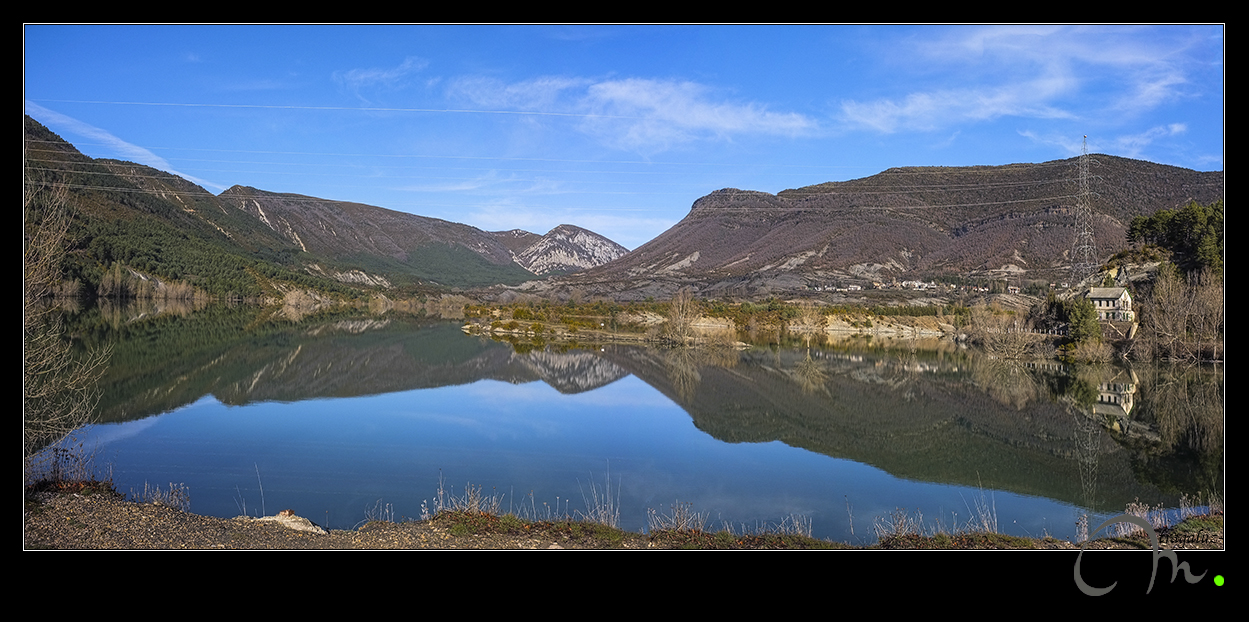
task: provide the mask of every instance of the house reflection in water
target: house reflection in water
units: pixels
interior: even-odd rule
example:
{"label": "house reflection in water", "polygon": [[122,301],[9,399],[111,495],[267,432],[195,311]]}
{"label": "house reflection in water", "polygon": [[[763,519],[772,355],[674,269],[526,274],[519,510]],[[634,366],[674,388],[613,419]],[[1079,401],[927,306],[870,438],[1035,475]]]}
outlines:
{"label": "house reflection in water", "polygon": [[1133,429],[1130,414],[1135,404],[1135,395],[1137,391],[1137,379],[1133,371],[1120,371],[1114,378],[1098,383],[1098,400],[1093,406],[1094,414],[1099,415],[1109,428],[1117,432],[1127,434],[1147,432],[1147,428],[1139,430]]}

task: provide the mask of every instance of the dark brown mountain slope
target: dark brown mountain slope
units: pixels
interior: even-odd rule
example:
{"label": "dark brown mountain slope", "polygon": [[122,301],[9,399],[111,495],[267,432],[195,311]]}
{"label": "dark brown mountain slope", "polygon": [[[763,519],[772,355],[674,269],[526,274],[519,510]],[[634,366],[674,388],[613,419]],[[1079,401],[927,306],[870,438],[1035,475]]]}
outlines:
{"label": "dark brown mountain slope", "polygon": [[540,235],[520,229],[512,229],[514,230],[490,232],[506,247],[515,255],[522,253],[528,248],[543,238]]}
{"label": "dark brown mountain slope", "polygon": [[[689,283],[711,296],[720,291],[751,295],[813,286],[959,274],[1011,274],[1052,279],[1066,270],[1074,232],[1071,212],[1078,194],[1077,158],[1052,162],[998,166],[897,168],[863,179],[822,184],[771,194],[733,189],[718,190],[696,201],[687,217],[665,233],[621,259],[569,279],[569,284],[621,295],[662,292]],[[1193,199],[1205,204],[1223,196],[1224,173],[1197,171],[1098,154],[1089,166],[1098,251],[1105,258],[1124,247],[1126,226],[1134,216],[1176,206]]]}
{"label": "dark brown mountain slope", "polygon": [[508,265],[512,261],[509,251],[493,236],[472,226],[357,203],[334,201],[299,195],[267,192],[248,187],[234,186],[219,195],[228,203],[251,214],[308,251],[331,256],[377,255],[406,260],[410,251],[425,244],[436,243],[460,245],[477,253],[495,265]]}

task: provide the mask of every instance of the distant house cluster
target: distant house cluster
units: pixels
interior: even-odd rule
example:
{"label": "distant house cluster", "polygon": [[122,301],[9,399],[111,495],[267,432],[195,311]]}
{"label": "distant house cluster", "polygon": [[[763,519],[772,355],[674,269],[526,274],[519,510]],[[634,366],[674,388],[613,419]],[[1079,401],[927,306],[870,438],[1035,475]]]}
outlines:
{"label": "distant house cluster", "polygon": [[[911,281],[903,281],[881,282],[874,281],[870,284],[872,289],[898,289],[920,291],[943,289],[954,289],[953,285],[939,285],[935,282]],[[831,285],[813,285],[808,288],[817,291],[827,291],[838,292],[859,291],[864,290],[863,286],[855,284],[845,285],[829,284]]]}
{"label": "distant house cluster", "polygon": [[1126,288],[1120,287],[1090,288],[1086,296],[1093,304],[1097,312],[1099,321],[1135,321],[1130,292]]}
{"label": "distant house cluster", "polygon": [[810,290],[817,291],[841,292],[856,291],[862,291],[862,286],[855,284],[850,285],[843,286],[835,285],[818,285],[810,286]]}

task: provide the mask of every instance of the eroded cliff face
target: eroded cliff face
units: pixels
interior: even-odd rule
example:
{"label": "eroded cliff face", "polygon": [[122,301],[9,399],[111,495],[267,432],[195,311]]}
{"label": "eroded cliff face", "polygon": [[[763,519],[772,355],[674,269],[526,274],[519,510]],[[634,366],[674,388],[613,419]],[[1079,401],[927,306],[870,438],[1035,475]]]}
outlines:
{"label": "eroded cliff face", "polygon": [[564,224],[554,228],[516,256],[516,262],[535,274],[540,275],[578,271],[596,267],[607,263],[625,255],[629,251],[622,246],[596,233],[576,226]]}

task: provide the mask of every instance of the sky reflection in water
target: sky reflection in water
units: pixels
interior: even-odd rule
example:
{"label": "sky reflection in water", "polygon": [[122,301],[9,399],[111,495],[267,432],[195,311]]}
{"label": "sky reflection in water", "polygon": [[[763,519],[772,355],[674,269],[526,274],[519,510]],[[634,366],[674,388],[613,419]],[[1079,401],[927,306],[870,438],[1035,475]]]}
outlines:
{"label": "sky reflection in water", "polygon": [[[163,414],[91,427],[87,443],[98,445],[122,492],[173,482],[189,486],[193,512],[225,517],[286,509],[333,528],[352,528],[377,504],[390,504],[396,517],[415,518],[436,494],[440,476],[453,495],[470,483],[504,497],[503,508],[574,513],[584,511],[591,484],[602,490],[608,474],[620,501],[622,528],[643,531],[648,507],[663,512],[679,501],[708,516],[708,528],[772,525],[795,513],[810,517],[815,536],[857,543],[873,542],[872,522],[898,509],[922,515],[929,528],[957,529],[976,517],[979,503],[995,511],[1001,532],[1019,535],[1072,537],[1084,497],[1103,504],[1089,516],[1093,523],[1122,511],[1121,498],[1170,499],[1149,482],[1161,476],[1133,472],[1133,458],[1105,429],[1074,421],[1051,391],[1069,381],[1042,371],[1021,390],[1001,392],[993,369],[968,372],[969,362],[956,356],[907,360],[889,352],[848,353],[843,350],[762,349],[702,360],[670,352],[620,346],[563,352],[550,348],[515,352],[510,345],[465,337],[452,325],[391,327],[381,337],[326,338],[321,330],[290,337],[200,353],[201,359],[217,361],[245,351],[235,369],[220,363],[213,378],[201,382],[211,391]],[[115,372],[156,378],[149,385],[106,398],[108,413],[139,409],[135,400],[189,384],[175,362],[167,380],[148,372]],[[318,370],[351,368],[354,384],[327,382]],[[1060,440],[1083,434],[1093,441],[1083,449]],[[207,368],[192,358],[185,369]]]}

